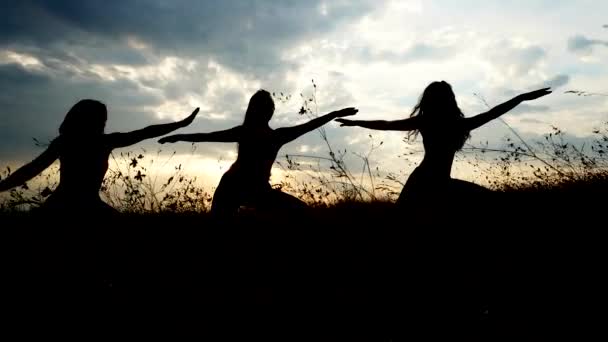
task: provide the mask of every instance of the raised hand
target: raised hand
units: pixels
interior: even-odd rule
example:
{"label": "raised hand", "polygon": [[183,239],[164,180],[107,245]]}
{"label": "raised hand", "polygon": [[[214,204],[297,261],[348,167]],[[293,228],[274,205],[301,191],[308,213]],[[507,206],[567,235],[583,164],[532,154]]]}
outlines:
{"label": "raised hand", "polygon": [[355,122],[354,120],[344,119],[337,119],[334,121],[341,123],[340,127],[351,126],[356,126]]}
{"label": "raised hand", "polygon": [[186,118],[180,121],[180,122],[184,127],[190,125],[193,121],[197,115],[199,111],[199,108],[196,108],[192,113],[191,115],[190,115]]}
{"label": "raised hand", "polygon": [[359,110],[353,107],[348,107],[350,108],[345,108],[331,113],[337,118],[355,115],[358,111]]}
{"label": "raised hand", "polygon": [[548,88],[544,88],[530,92],[519,95],[519,96],[522,100],[523,101],[527,101],[534,100],[552,93],[551,89],[549,86]]}

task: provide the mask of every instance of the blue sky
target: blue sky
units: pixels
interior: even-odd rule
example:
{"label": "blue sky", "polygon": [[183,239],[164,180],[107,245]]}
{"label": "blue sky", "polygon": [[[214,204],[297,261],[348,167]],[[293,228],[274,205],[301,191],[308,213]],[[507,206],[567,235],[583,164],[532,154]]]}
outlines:
{"label": "blue sky", "polygon": [[[67,110],[81,98],[95,98],[107,104],[109,111],[108,131],[124,131],[184,117],[196,107],[201,107],[199,118],[181,132],[197,132],[228,128],[241,122],[249,97],[259,88],[296,95],[291,102],[278,104],[272,127],[296,124],[304,119],[297,114],[299,93],[310,94],[312,78],[318,85],[318,102],[322,113],[348,106],[358,106],[360,119],[398,119],[408,115],[427,83],[444,79],[452,84],[465,115],[473,115],[485,109],[474,93],[481,94],[491,104],[497,104],[520,92],[547,85],[556,87],[553,95],[508,114],[503,118],[521,134],[532,139],[550,130],[551,124],[561,127],[574,139],[584,139],[595,127],[608,120],[608,97],[581,98],[563,93],[570,88],[608,93],[608,28],[608,3],[595,1],[414,1],[342,0],[278,1],[112,0],[48,1],[0,1],[4,19],[0,26],[0,165],[17,166],[34,158],[41,150],[33,144],[32,137],[46,142],[54,137]],[[369,133],[385,144],[373,154],[373,162],[389,171],[404,170],[403,160],[396,157],[404,151],[403,134],[340,128],[333,122],[326,127],[335,147],[361,153],[369,148]],[[216,184],[223,169],[235,158],[235,144],[201,144],[193,157],[185,145],[171,146],[191,162],[191,170],[210,184]],[[327,154],[319,135],[314,132],[286,146],[280,153]],[[472,143],[485,140],[498,144],[508,132],[501,123],[493,123],[473,133]],[[156,148],[154,140],[137,147]]]}

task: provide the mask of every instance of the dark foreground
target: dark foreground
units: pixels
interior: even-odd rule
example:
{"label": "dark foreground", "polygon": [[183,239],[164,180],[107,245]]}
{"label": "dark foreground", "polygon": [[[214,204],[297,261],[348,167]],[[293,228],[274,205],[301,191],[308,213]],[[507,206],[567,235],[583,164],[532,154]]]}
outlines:
{"label": "dark foreground", "polygon": [[[15,318],[36,314],[56,316],[55,308],[60,307],[76,312],[97,312],[124,322],[142,314],[168,315],[211,325],[232,320],[235,314],[247,321],[273,315],[264,322],[270,327],[285,326],[306,331],[326,326],[359,336],[364,333],[388,337],[407,331],[421,322],[487,322],[491,294],[494,320],[515,323],[537,318],[546,307],[562,309],[574,303],[567,290],[573,275],[579,284],[594,277],[594,268],[603,250],[594,248],[594,237],[604,218],[562,216],[563,211],[547,216],[518,214],[496,209],[494,204],[473,216],[460,212],[417,221],[412,214],[384,205],[354,205],[314,211],[304,216],[282,213],[271,216],[246,215],[232,221],[215,222],[207,216],[152,215],[148,216],[121,216],[106,220],[83,217],[44,219],[30,215],[5,215],[1,217],[4,302],[9,304]],[[595,209],[587,204],[569,210]],[[574,293],[584,302],[585,293]],[[582,288],[570,287],[575,292]]]}

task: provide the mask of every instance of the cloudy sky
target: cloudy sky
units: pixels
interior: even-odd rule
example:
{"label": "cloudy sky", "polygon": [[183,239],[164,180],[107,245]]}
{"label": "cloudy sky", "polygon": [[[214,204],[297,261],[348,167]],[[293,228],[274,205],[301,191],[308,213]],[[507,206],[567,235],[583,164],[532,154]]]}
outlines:
{"label": "cloudy sky", "polygon": [[[518,93],[544,86],[554,86],[554,95],[521,107],[503,117],[521,134],[532,139],[549,130],[552,124],[561,127],[574,139],[582,139],[608,118],[608,97],[577,97],[563,92],[573,89],[608,93],[608,15],[608,2],[553,0],[476,1],[470,0],[330,0],[234,0],[210,1],[188,0],[0,0],[0,46],[0,166],[19,165],[34,158],[41,150],[31,140],[51,141],[68,109],[81,98],[95,98],[107,104],[109,111],[108,131],[124,131],[182,118],[199,106],[202,112],[194,123],[180,132],[200,132],[228,128],[241,122],[249,97],[259,88],[293,95],[291,102],[279,103],[271,127],[299,124],[304,118],[296,114],[301,104],[299,93],[310,96],[312,78],[318,86],[317,97],[321,113],[349,106],[360,108],[359,119],[396,119],[406,117],[427,84],[436,79],[452,83],[462,110],[469,116],[485,110],[483,103],[473,94],[480,94],[493,106]],[[331,122],[326,129],[334,147],[360,153],[369,149],[369,134],[385,142],[373,155],[373,162],[385,170],[402,170],[407,166],[397,156],[405,151],[404,134],[396,132],[381,133],[352,128],[341,128]],[[189,162],[190,171],[214,185],[235,156],[236,144],[199,144],[194,155],[186,143],[162,147],[175,150]],[[316,131],[287,145],[280,153],[299,153],[324,156],[327,152]],[[509,131],[497,121],[473,133],[472,143],[485,140],[498,144]],[[157,148],[155,140],[133,147]]]}

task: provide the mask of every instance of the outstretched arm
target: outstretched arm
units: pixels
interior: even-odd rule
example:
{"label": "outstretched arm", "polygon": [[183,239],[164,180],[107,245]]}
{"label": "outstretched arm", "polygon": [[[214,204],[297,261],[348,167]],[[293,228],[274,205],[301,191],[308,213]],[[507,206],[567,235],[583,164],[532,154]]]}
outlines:
{"label": "outstretched arm", "polygon": [[0,181],[0,192],[9,190],[14,187],[22,185],[39,174],[52,164],[59,156],[59,150],[57,140],[54,140],[44,152],[31,162],[21,167],[3,181]]}
{"label": "outstretched arm", "polygon": [[241,136],[242,126],[237,126],[230,129],[226,130],[207,133],[183,134],[169,135],[171,136],[164,137],[159,140],[159,143],[163,144],[166,143],[172,143],[180,141],[189,142],[238,142]]}
{"label": "outstretched arm", "polygon": [[487,112],[465,119],[465,128],[470,131],[479,127],[495,119],[508,112],[523,102],[533,100],[547,95],[551,93],[550,88],[545,88],[519,95],[512,99],[493,108]]}
{"label": "outstretched arm", "polygon": [[337,118],[354,115],[359,111],[351,106],[350,108],[346,108],[336,111],[330,113],[311,120],[308,122],[297,126],[280,128],[274,131],[279,135],[279,139],[286,143],[292,141],[305,134],[324,125],[325,124]]}
{"label": "outstretched arm", "polygon": [[110,148],[117,148],[129,146],[150,138],[161,136],[169,133],[173,131],[187,126],[192,123],[199,111],[197,107],[190,116],[183,120],[166,124],[152,125],[139,130],[126,133],[113,133],[108,135]]}
{"label": "outstretched arm", "polygon": [[369,121],[359,120],[337,119],[336,121],[341,123],[341,127],[348,126],[356,126],[370,129],[379,130],[407,131],[419,129],[419,117],[413,117],[405,119],[393,121],[375,120]]}

